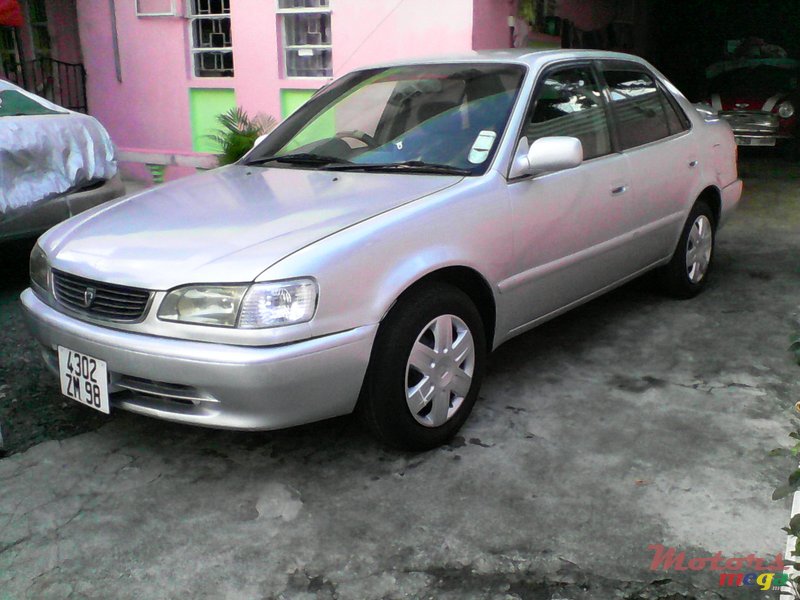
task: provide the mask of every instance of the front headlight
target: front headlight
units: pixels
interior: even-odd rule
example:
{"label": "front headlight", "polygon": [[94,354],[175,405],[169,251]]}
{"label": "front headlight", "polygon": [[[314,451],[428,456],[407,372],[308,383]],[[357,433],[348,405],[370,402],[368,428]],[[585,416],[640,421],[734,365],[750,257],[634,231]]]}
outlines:
{"label": "front headlight", "polygon": [[158,312],[159,319],[180,322],[252,329],[274,327],[308,322],[314,315],[317,299],[317,284],[313,279],[304,279],[259,283],[248,286],[223,286],[197,285],[178,288],[169,292],[161,303]]}
{"label": "front headlight", "polygon": [[786,119],[791,117],[794,115],[795,109],[790,101],[784,101],[779,105],[778,109],[778,113],[780,117]]}
{"label": "front headlight", "polygon": [[30,276],[30,280],[33,286],[39,289],[43,292],[49,293],[50,287],[50,269],[46,255],[37,243],[31,252],[29,264]]}
{"label": "front headlight", "polygon": [[242,298],[247,290],[247,286],[217,286],[199,285],[179,288],[169,292],[160,305],[157,316],[162,320],[231,327],[235,326]]}
{"label": "front headlight", "polygon": [[250,287],[243,301],[239,323],[239,327],[252,329],[282,326],[303,323],[309,321],[314,315],[317,303],[318,289],[316,282],[311,279],[297,279],[287,281],[258,283]]}

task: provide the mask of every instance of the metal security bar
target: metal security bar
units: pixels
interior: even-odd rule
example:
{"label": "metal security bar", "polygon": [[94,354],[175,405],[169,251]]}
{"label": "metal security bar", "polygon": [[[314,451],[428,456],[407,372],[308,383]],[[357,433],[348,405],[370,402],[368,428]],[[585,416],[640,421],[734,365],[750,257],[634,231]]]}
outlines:
{"label": "metal security bar", "polygon": [[234,73],[234,66],[231,31],[230,0],[191,0],[189,18],[191,22],[191,49],[195,76],[202,77],[232,77]]}
{"label": "metal security bar", "polygon": [[59,61],[51,58],[45,57],[22,63],[5,62],[0,67],[0,78],[4,78],[28,91],[43,97],[48,100],[65,108],[76,111],[87,113],[87,107],[85,79],[85,70],[82,64]]}
{"label": "metal security bar", "polygon": [[332,73],[331,22],[329,0],[279,0],[278,13],[282,18],[284,61],[286,77],[330,77]]}

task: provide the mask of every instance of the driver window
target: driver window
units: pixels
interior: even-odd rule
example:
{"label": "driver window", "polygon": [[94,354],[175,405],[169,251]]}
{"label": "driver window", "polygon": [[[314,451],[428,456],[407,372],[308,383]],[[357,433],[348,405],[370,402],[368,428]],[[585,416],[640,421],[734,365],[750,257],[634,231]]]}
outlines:
{"label": "driver window", "polygon": [[605,109],[602,103],[600,88],[589,67],[574,67],[548,73],[526,118],[523,133],[531,145],[538,138],[553,136],[569,136],[578,138],[582,143],[585,160],[605,155],[611,153],[611,145]]}

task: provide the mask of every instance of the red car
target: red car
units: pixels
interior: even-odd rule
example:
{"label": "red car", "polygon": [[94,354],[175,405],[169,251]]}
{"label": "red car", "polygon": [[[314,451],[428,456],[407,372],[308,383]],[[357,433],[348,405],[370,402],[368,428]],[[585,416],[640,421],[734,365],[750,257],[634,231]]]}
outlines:
{"label": "red car", "polygon": [[785,146],[793,155],[797,155],[798,141],[797,112],[800,107],[798,95],[798,76],[800,72],[800,62],[786,58],[744,58],[715,63],[706,70],[709,94],[708,103],[732,126],[737,144],[741,146],[775,146],[779,144]]}

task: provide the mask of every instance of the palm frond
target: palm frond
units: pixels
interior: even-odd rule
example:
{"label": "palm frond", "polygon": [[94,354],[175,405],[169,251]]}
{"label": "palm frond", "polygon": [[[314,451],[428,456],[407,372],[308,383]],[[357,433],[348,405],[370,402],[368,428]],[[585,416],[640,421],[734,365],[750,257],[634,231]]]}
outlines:
{"label": "palm frond", "polygon": [[220,165],[230,164],[238,160],[251,149],[257,138],[271,130],[277,125],[277,121],[274,117],[260,113],[251,118],[243,108],[235,107],[215,117],[220,127],[212,133],[204,136],[219,147],[218,161]]}

